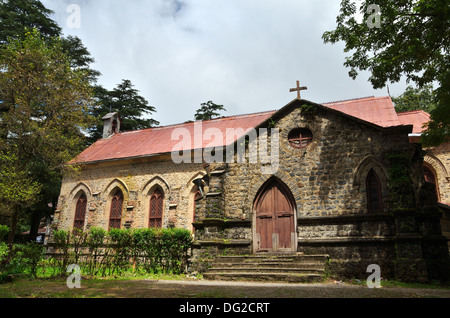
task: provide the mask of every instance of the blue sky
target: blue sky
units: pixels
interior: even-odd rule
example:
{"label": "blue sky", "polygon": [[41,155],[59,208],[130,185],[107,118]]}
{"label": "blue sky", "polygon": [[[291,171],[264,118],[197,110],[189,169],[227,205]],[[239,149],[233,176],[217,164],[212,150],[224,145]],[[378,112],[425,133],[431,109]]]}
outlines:
{"label": "blue sky", "polygon": [[[98,83],[111,90],[124,79],[129,79],[157,111],[152,117],[166,125],[192,120],[201,103],[209,101],[224,105],[227,111],[224,115],[231,115],[279,109],[295,98],[297,94],[288,92],[300,79],[300,85],[309,87],[307,91],[302,91],[302,97],[317,103],[369,96],[388,96],[387,88],[374,90],[368,81],[369,73],[363,73],[354,81],[348,75],[348,69],[343,66],[346,55],[343,51],[344,44],[324,44],[321,37],[324,32],[334,29],[340,1],[316,0],[146,0],[42,0],[44,5],[55,12],[52,17],[63,29],[63,34],[79,36],[96,61],[93,67],[102,73]],[[80,28],[73,28],[67,21],[74,11],[66,11],[70,4],[79,5]],[[406,89],[405,82],[389,85],[391,96],[398,96]]]}

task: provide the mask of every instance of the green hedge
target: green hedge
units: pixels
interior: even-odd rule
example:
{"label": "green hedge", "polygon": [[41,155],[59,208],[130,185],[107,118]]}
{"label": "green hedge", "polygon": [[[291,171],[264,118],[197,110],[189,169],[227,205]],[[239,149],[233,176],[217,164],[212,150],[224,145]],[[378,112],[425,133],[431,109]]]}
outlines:
{"label": "green hedge", "polygon": [[86,274],[107,276],[112,275],[119,275],[130,270],[152,273],[159,272],[179,274],[187,269],[189,258],[188,254],[192,244],[192,237],[190,231],[182,229],[157,229],[153,228],[133,229],[113,229],[108,232],[100,228],[92,228],[87,232],[79,232],[55,231],[53,239],[57,254],[52,256],[54,260],[54,267],[58,268],[59,273],[63,273],[69,264],[76,264],[82,267],[82,271]]}

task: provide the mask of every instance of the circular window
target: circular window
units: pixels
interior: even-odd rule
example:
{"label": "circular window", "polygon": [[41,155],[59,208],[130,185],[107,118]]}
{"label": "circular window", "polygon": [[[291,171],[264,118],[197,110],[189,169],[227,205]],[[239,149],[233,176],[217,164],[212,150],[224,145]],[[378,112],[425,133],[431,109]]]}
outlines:
{"label": "circular window", "polygon": [[307,147],[312,141],[313,136],[311,130],[310,130],[306,128],[298,128],[291,130],[289,134],[288,133],[288,138],[290,146],[297,149],[303,149]]}

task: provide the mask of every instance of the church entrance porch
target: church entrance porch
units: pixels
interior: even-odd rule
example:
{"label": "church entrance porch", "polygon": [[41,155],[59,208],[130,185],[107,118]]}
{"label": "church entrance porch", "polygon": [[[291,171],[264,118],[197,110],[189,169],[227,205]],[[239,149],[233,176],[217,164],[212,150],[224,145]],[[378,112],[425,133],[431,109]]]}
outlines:
{"label": "church entrance porch", "polygon": [[294,199],[288,187],[278,179],[272,178],[263,185],[257,194],[254,205],[254,238],[253,249],[255,253],[296,253],[297,247],[295,209]]}

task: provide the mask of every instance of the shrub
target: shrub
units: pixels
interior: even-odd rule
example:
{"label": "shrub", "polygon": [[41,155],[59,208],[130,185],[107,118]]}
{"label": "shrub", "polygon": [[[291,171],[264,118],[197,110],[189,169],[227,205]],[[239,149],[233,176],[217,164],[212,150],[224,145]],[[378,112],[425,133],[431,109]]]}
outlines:
{"label": "shrub", "polygon": [[131,252],[133,247],[132,241],[131,231],[126,229],[113,229],[108,232],[109,239],[114,249],[114,256],[112,260],[113,269],[113,273],[115,272],[119,274],[123,271],[126,270],[129,265],[132,254]]}
{"label": "shrub", "polygon": [[9,232],[9,227],[5,225],[0,225],[0,242],[6,241],[7,239],[8,234]]}
{"label": "shrub", "polygon": [[[188,253],[191,247],[192,239],[190,231],[182,229],[159,229],[153,228],[131,229],[112,229],[108,232],[101,228],[93,228],[83,234],[77,231],[71,234],[67,231],[55,231],[53,236],[55,248],[55,254],[54,259],[46,260],[39,259],[36,255],[35,261],[27,263],[31,268],[34,276],[36,272],[36,266],[52,266],[56,269],[53,273],[64,274],[68,265],[73,263],[78,265],[89,275],[120,275],[132,268],[133,272],[142,270],[148,273],[162,272],[179,274],[186,270],[189,259]],[[49,273],[50,269],[41,272]]]}
{"label": "shrub", "polygon": [[61,230],[53,232],[54,238],[54,242],[56,249],[57,254],[56,256],[59,266],[58,265],[58,270],[60,274],[65,273],[65,271],[69,263],[70,253],[69,255],[70,241],[70,233],[67,231]]}
{"label": "shrub", "polygon": [[86,244],[91,255],[87,265],[88,265],[88,273],[91,275],[95,275],[99,272],[100,259],[100,255],[105,253],[105,249],[103,248],[105,244],[105,240],[107,235],[107,233],[104,229],[96,227],[92,227],[88,232],[86,240]]}
{"label": "shrub", "polygon": [[25,244],[20,246],[21,247],[22,255],[21,255],[24,265],[28,267],[30,269],[30,273],[32,277],[36,277],[37,270],[38,264],[41,260],[43,258],[45,249],[44,248],[41,244],[34,242],[29,242]]}
{"label": "shrub", "polygon": [[136,229],[132,231],[133,247],[133,265],[135,266],[136,262],[138,262],[143,266],[146,271],[150,272],[154,272],[157,270],[159,262],[157,261],[160,248],[159,247],[159,242],[157,238],[157,230],[153,228],[143,228],[141,229]]}
{"label": "shrub", "polygon": [[8,255],[8,251],[9,251],[7,244],[3,242],[0,242],[0,270],[1,272],[2,265],[6,259]]}

